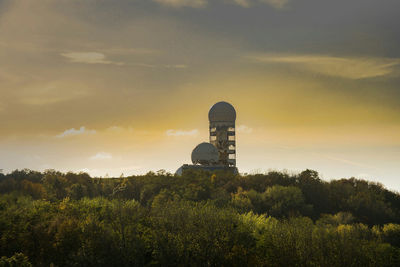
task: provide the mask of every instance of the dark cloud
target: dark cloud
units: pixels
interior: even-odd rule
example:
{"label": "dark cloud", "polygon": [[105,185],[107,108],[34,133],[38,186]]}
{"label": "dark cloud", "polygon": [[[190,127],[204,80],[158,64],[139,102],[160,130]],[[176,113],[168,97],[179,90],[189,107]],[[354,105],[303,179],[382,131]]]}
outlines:
{"label": "dark cloud", "polygon": [[1,16],[5,13],[7,12],[10,7],[12,3],[12,1],[10,0],[0,0],[0,24],[1,22]]}

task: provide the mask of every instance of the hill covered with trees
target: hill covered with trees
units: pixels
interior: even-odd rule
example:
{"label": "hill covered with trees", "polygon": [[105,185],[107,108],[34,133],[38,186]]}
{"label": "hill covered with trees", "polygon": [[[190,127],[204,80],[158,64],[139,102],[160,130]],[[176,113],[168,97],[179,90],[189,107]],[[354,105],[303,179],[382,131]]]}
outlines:
{"label": "hill covered with trees", "polygon": [[29,170],[17,170],[7,175],[0,174],[0,266],[85,266],[284,266],[400,266],[400,194],[386,189],[380,184],[352,178],[327,182],[320,179],[317,172],[309,170],[296,174],[276,172],[243,176],[222,172],[210,173],[190,170],[180,177],[162,171],[124,178],[92,178],[86,173],[62,173],[50,170],[42,173]]}

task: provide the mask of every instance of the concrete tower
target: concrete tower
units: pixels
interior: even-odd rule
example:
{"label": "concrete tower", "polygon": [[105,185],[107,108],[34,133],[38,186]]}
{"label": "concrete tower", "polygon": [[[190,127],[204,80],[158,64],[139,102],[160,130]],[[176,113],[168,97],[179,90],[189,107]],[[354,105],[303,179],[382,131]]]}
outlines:
{"label": "concrete tower", "polygon": [[219,160],[218,164],[223,166],[230,167],[236,167],[236,143],[235,128],[236,112],[233,106],[226,102],[218,102],[212,106],[210,110],[208,115],[209,119],[209,123],[210,143],[214,145],[218,149],[219,155]]}

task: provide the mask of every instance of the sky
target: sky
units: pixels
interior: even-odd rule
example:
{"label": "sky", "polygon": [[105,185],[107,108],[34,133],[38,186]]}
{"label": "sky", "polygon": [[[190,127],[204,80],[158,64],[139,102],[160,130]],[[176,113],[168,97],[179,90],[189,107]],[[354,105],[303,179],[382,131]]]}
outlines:
{"label": "sky", "polygon": [[163,169],[173,172],[183,164],[190,163],[190,153],[197,144],[208,140],[208,110],[217,101],[229,101],[237,110],[237,165],[241,173],[261,173],[274,170],[296,173],[306,169],[317,170],[324,180],[356,177],[381,183],[389,189],[400,191],[400,31],[399,22],[400,0],[162,0],[0,0],[0,169],[5,173],[24,168],[36,170],[54,169],[62,171],[87,172],[94,176],[125,176]]}

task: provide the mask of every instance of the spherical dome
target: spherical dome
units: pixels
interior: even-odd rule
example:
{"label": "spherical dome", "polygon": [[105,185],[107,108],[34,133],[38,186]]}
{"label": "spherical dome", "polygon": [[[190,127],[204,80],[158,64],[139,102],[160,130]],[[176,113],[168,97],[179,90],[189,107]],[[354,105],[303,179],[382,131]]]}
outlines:
{"label": "spherical dome", "polygon": [[217,148],[213,145],[210,143],[204,142],[196,146],[192,152],[191,157],[193,164],[196,164],[209,165],[217,163],[219,158],[219,154]]}
{"label": "spherical dome", "polygon": [[209,117],[209,121],[212,122],[234,122],[236,119],[236,112],[233,106],[226,102],[222,101],[213,105],[210,110],[208,115]]}
{"label": "spherical dome", "polygon": [[182,176],[183,172],[183,166],[180,167],[180,169],[179,167],[175,173],[175,175],[180,176]]}

